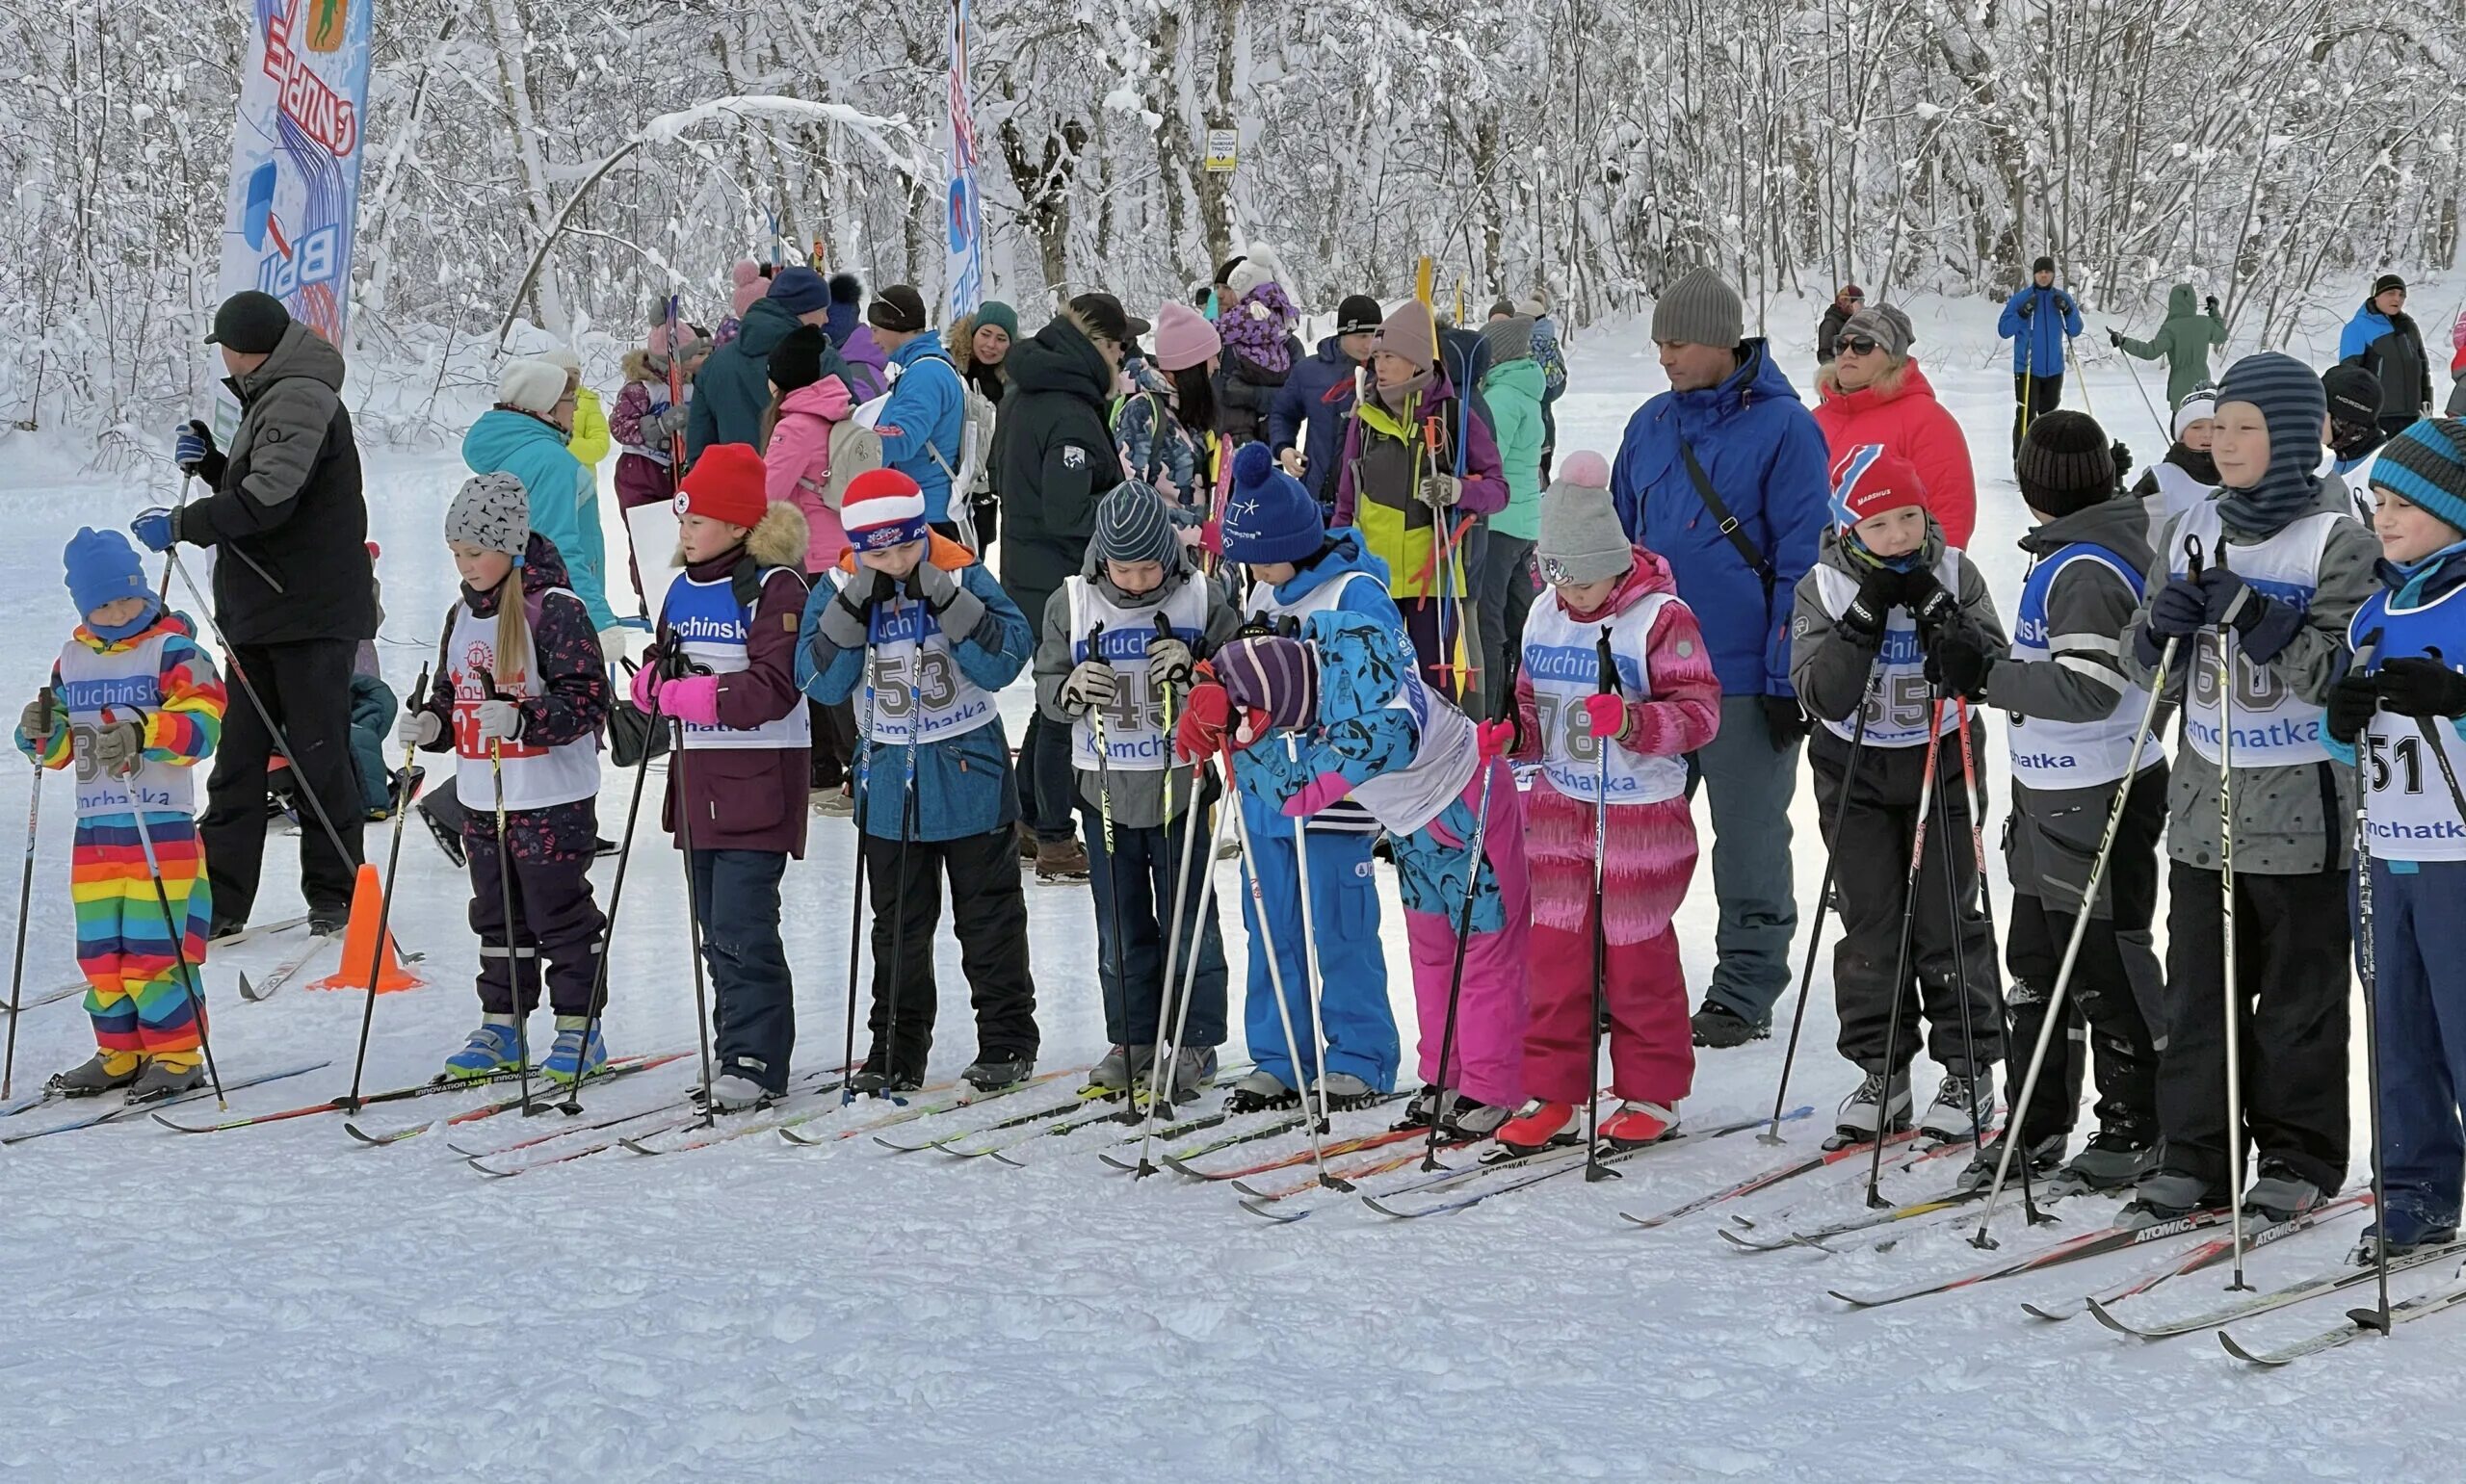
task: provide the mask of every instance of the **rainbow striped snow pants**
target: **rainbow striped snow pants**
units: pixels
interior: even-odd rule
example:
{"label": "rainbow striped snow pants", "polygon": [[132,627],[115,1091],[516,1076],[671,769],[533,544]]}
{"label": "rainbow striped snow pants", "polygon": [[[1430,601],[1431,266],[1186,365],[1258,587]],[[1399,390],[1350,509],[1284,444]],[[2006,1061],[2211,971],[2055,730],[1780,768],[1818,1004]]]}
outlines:
{"label": "rainbow striped snow pants", "polygon": [[[110,1071],[122,1074],[140,1060],[158,1060],[178,1071],[200,1063],[201,976],[194,1002],[183,983],[133,816],[116,813],[80,820],[74,836],[71,873],[79,967],[91,985],[85,1002]],[[211,892],[196,823],[184,814],[148,811],[145,820],[189,965],[202,971],[211,919]]]}

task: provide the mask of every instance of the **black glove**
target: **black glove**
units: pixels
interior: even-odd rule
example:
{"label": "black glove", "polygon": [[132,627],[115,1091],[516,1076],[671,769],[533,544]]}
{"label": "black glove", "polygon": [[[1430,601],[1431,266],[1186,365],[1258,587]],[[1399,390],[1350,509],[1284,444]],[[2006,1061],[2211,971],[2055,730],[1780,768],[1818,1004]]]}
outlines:
{"label": "black glove", "polygon": [[2371,720],[2378,706],[2378,689],[2375,676],[2351,670],[2333,686],[2327,698],[2325,725],[2330,736],[2341,743],[2352,745]]}
{"label": "black glove", "polygon": [[1999,657],[1988,648],[1983,634],[1972,623],[1957,620],[1944,625],[1926,643],[1924,673],[1930,683],[1973,703],[1984,701],[1987,677]]}
{"label": "black glove", "polygon": [[1858,590],[1836,623],[1836,629],[1864,647],[1873,648],[1878,646],[1891,610],[1901,603],[1905,579],[1903,574],[1892,568],[1878,565],[1868,570],[1861,579]]}
{"label": "black glove", "polygon": [[2205,312],[2213,317],[2219,317],[2221,313],[2219,300],[2216,295],[2206,296],[2205,304]]}
{"label": "black glove", "polygon": [[2119,330],[2110,327],[2108,337],[2112,346],[2119,350],[2123,348],[2124,339]]}
{"label": "black glove", "polygon": [[2067,318],[2077,314],[2077,302],[2068,295],[2059,291],[2054,296],[2058,306]]}
{"label": "black glove", "polygon": [[2170,580],[2149,602],[2145,631],[2163,639],[2189,638],[2205,624],[2207,597],[2200,586],[2191,577],[2178,577]]}
{"label": "black glove", "polygon": [[2131,451],[2125,443],[2118,439],[2111,445],[2111,456],[2114,465],[2118,487],[2122,483],[2133,466]]}
{"label": "black glove", "polygon": [[2382,662],[2375,675],[2375,691],[2380,704],[2392,713],[2419,719],[2466,716],[2466,677],[2429,657],[2406,657]]}
{"label": "black glove", "polygon": [[1759,698],[1768,731],[1776,751],[1784,751],[1803,741],[1810,731],[1810,724],[1795,697],[1765,694]]}
{"label": "black glove", "polygon": [[2018,315],[2025,320],[2029,319],[2033,316],[2036,301],[2035,295],[2031,295],[2022,299],[2017,310]]}
{"label": "black glove", "polygon": [[1957,613],[1957,603],[1930,570],[1914,569],[1902,575],[1902,606],[1908,609],[1922,630],[1931,630],[1942,626]]}

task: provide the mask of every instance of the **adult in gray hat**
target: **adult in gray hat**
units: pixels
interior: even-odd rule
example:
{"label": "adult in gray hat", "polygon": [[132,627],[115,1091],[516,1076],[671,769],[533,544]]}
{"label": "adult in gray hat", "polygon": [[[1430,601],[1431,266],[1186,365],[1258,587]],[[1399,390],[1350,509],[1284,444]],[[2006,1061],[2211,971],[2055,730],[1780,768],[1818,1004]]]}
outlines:
{"label": "adult in gray hat", "polygon": [[[244,681],[282,731],[299,769],[294,785],[313,793],[339,842],[314,824],[300,833],[302,889],[314,931],[339,931],[347,920],[365,817],[351,754],[350,684],[359,644],[376,634],[377,609],[359,456],[341,391],[346,368],[337,349],[271,296],[245,290],[219,306],[207,342],[219,347],[241,415],[228,451],[220,450],[203,421],[190,422],[177,431],[174,457],[183,474],[203,480],[213,492],[172,510],[149,510],[131,525],[140,540],[158,552],[177,543],[219,549],[212,579],[214,615],[229,649],[235,692]],[[257,706],[235,693],[225,715],[199,828],[213,892],[215,936],[245,926],[252,909],[264,848],[269,764],[276,745]]]}
{"label": "adult in gray hat", "polygon": [[1668,287],[1656,305],[1651,332],[1671,389],[1649,400],[1630,420],[1613,472],[1612,492],[1626,532],[1671,562],[1681,596],[1695,613],[1723,691],[1717,739],[1691,756],[1692,770],[1709,794],[1714,830],[1713,877],[1719,909],[1717,967],[1694,1023],[1697,1045],[1733,1046],[1769,1034],[1772,1006],[1790,979],[1790,947],[1797,922],[1789,814],[1806,725],[1788,674],[1788,621],[1794,586],[1813,562],[1828,514],[1827,456],[1823,434],[1760,339],[1745,339],[1742,300],[1713,271],[1701,268]]}

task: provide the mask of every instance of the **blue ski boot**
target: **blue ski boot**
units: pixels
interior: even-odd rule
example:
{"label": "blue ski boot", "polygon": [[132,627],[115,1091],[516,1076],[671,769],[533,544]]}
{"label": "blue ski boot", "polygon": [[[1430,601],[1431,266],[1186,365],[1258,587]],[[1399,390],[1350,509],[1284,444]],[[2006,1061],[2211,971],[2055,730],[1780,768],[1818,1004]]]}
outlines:
{"label": "blue ski boot", "polygon": [[563,1086],[570,1086],[581,1078],[596,1074],[605,1067],[608,1057],[601,1027],[581,1016],[557,1016],[556,1022],[557,1038],[539,1069],[548,1081]]}
{"label": "blue ski boot", "polygon": [[447,1081],[477,1080],[518,1070],[519,1043],[516,1025],[512,1017],[488,1015],[471,1034],[463,1048],[447,1058],[439,1080]]}

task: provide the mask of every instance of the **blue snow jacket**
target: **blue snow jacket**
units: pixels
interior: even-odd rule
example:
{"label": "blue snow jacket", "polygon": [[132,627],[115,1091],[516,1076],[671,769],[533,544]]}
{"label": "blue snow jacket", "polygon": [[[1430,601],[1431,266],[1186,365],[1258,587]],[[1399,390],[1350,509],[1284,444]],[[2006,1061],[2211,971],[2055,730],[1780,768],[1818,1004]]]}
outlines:
{"label": "blue snow jacket", "polygon": [[[2012,368],[2013,374],[2051,378],[2064,372],[2067,337],[2080,335],[2084,325],[2075,298],[2062,287],[2037,288],[2033,282],[2011,295],[1999,319],[1999,336],[2013,340]],[[2033,306],[2026,318],[2021,311],[2025,302]]]}
{"label": "blue snow jacket", "polygon": [[1329,530],[1327,550],[1313,562],[1299,567],[1293,579],[1271,589],[1276,603],[1289,606],[1313,591],[1354,572],[1365,573],[1376,581],[1350,583],[1334,605],[1333,612],[1358,613],[1381,619],[1410,647],[1409,636],[1401,612],[1388,591],[1389,570],[1383,560],[1368,552],[1359,532],[1347,526]]}
{"label": "blue snow jacket", "polygon": [[[977,836],[1012,826],[1018,818],[1017,790],[1005,729],[998,716],[987,724],[924,747],[916,759],[916,840],[944,841]],[[996,691],[1017,678],[1031,659],[1036,639],[1026,617],[986,569],[956,543],[935,535],[928,560],[958,571],[960,586],[982,604],[983,615],[969,634],[953,638],[952,653],[961,674],[984,691]],[[864,688],[867,651],[862,645],[841,648],[821,628],[822,615],[852,575],[852,558],[815,583],[801,617],[796,659],[796,682],[809,698],[829,706],[857,697]],[[864,746],[865,786],[874,800],[859,811],[867,835],[899,839],[909,747],[904,744],[867,742]],[[865,726],[864,701],[856,699],[858,728]]]}
{"label": "blue snow jacket", "polygon": [[[1658,394],[1635,413],[1629,423],[1611,476],[1614,505],[1629,537],[1666,558],[1676,575],[1680,596],[1697,617],[1724,695],[1795,695],[1789,677],[1789,619],[1795,587],[1816,560],[1820,535],[1829,522],[1829,458],[1822,430],[1770,355],[1766,340],[1744,342],[1745,361],[1730,378],[1713,389]],[[1682,440],[1692,449],[1715,491],[1773,572],[1769,584],[1745,560],[1696,489],[1682,454]]]}
{"label": "blue snow jacket", "polygon": [[1346,423],[1354,404],[1357,365],[1338,348],[1338,337],[1327,336],[1313,354],[1296,363],[1272,403],[1268,416],[1269,443],[1278,450],[1290,447],[1306,427],[1304,485],[1323,507],[1333,508]]}
{"label": "blue snow jacket", "polygon": [[462,456],[473,474],[504,472],[521,481],[528,498],[530,530],[551,542],[565,564],[570,588],[582,600],[595,632],[611,629],[616,621],[605,596],[605,551],[597,506],[597,485],[592,471],[568,452],[566,432],[539,418],[503,406],[485,412],[464,435]]}
{"label": "blue snow jacket", "polygon": [[876,426],[882,441],[883,464],[914,480],[924,493],[928,522],[949,521],[950,470],[956,470],[961,459],[965,396],[958,373],[933,335],[925,333],[911,340],[889,357],[903,372],[890,390]]}

